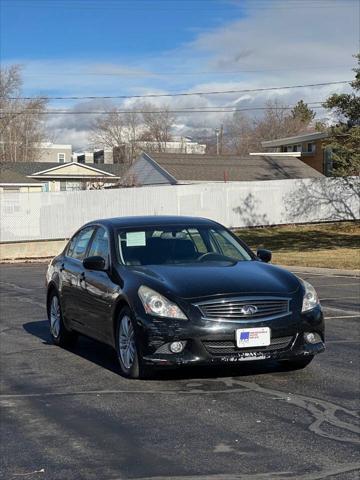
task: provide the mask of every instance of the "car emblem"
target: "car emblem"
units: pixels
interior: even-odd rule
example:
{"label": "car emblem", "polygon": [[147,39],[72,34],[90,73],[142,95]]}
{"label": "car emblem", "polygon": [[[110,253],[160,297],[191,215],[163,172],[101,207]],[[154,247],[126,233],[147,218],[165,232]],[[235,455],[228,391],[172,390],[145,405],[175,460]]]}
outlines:
{"label": "car emblem", "polygon": [[247,315],[251,315],[255,314],[258,310],[258,308],[256,306],[252,305],[244,305],[240,310],[242,314]]}

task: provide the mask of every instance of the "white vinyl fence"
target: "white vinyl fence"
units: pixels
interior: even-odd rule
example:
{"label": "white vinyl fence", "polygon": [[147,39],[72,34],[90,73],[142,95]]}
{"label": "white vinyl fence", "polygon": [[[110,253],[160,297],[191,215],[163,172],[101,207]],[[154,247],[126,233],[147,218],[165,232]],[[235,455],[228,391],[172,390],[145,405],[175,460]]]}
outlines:
{"label": "white vinyl fence", "polygon": [[208,183],[190,185],[164,186],[91,191],[24,193],[0,193],[1,209],[0,242],[11,242],[33,240],[63,239],[69,237],[79,227],[86,222],[100,218],[137,215],[183,215],[209,217],[229,227],[237,227],[327,221],[334,220],[359,219],[359,177],[351,177],[344,179],[326,177],[318,179],[264,181],[252,182]]}

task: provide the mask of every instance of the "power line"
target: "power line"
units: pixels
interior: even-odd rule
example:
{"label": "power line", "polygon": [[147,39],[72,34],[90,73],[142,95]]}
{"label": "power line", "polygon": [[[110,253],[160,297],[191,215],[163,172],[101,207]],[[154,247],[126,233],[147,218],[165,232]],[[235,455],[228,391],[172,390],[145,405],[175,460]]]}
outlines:
{"label": "power line", "polygon": [[333,85],[350,83],[353,80],[348,80],[344,81],[329,82],[295,85],[289,86],[269,87],[253,89],[232,90],[220,91],[212,91],[206,92],[202,91],[194,92],[183,92],[179,93],[157,94],[135,95],[100,96],[55,96],[23,97],[8,97],[12,100],[20,99],[27,100],[39,99],[50,100],[71,100],[94,99],[120,99],[143,98],[179,97],[180,96],[201,96],[226,94],[241,93],[246,93],[268,91],[303,88],[308,87],[312,87]]}
{"label": "power line", "polygon": [[[236,109],[240,107],[234,101],[233,104],[229,103],[225,105],[207,105],[187,106],[175,108],[177,110],[185,111],[209,109]],[[131,113],[137,110],[131,107],[119,109],[121,108],[114,106],[114,107],[101,110],[110,113]],[[327,100],[325,99],[307,101],[305,105],[321,105]],[[298,103],[292,103],[290,104],[277,104],[276,108],[280,108],[295,107]],[[243,108],[259,109],[268,108],[268,104],[262,105],[254,105]],[[161,111],[163,112],[172,110],[167,107],[159,108],[153,105],[150,105],[157,111]],[[59,108],[55,108],[51,111],[72,111],[76,112],[78,110],[70,110],[69,108],[63,109]],[[24,112],[33,110],[40,111],[38,107],[29,108],[25,106]],[[148,111],[143,108],[139,107],[138,111]],[[92,111],[97,111],[95,110],[89,110]]]}
{"label": "power line", "polygon": [[[250,111],[261,111],[269,109],[269,107],[255,107],[247,108],[238,109],[234,108],[222,109],[192,109],[184,110],[186,109],[178,110],[156,110],[152,111],[136,110],[123,110],[109,111],[105,110],[101,111],[85,111],[63,110],[48,110],[44,111],[28,110],[24,112],[0,112],[3,115],[18,115],[23,114],[46,115],[84,115],[82,114],[91,115],[114,115],[130,113],[135,114],[151,114],[174,113],[178,114],[201,113],[230,113]],[[277,110],[292,110],[294,107],[273,107]],[[316,106],[313,106],[312,109],[319,109],[324,108],[320,105]]]}

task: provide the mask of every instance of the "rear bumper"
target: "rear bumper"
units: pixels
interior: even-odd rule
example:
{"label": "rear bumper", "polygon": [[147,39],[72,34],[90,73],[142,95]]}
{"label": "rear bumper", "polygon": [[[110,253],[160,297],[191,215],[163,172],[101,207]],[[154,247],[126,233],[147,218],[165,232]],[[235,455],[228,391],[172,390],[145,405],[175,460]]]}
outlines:
{"label": "rear bumper", "polygon": [[[289,360],[301,357],[315,355],[325,350],[324,325],[324,319],[320,306],[304,314],[294,315],[254,324],[241,322],[226,323],[203,320],[203,323],[181,322],[166,323],[157,321],[156,325],[148,322],[142,333],[143,340],[141,345],[144,364],[156,366],[207,365],[217,365],[259,360]],[[268,326],[271,331],[271,346],[260,348],[237,348],[235,341],[235,332],[237,328],[250,328],[255,326]],[[180,354],[174,354],[166,350],[166,344],[176,341],[186,341],[185,349]],[[313,332],[318,334],[321,340],[314,344],[307,343],[304,338],[304,332]]]}

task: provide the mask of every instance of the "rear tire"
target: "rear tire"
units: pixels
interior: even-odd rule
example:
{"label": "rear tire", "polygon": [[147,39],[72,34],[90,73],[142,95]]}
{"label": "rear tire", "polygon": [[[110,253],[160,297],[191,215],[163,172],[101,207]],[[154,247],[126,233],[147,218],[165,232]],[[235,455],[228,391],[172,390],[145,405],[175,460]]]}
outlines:
{"label": "rear tire", "polygon": [[286,360],[279,362],[289,370],[298,370],[303,369],[311,363],[314,357],[313,355],[308,355],[310,356],[306,356],[295,358],[291,360]]}
{"label": "rear tire", "polygon": [[146,379],[150,374],[150,370],[148,367],[144,366],[141,354],[139,351],[138,345],[132,312],[129,307],[124,307],[120,312],[118,317],[116,333],[116,348],[118,361],[120,366],[121,374],[127,378],[138,379]]}
{"label": "rear tire", "polygon": [[75,345],[78,337],[77,333],[67,329],[63,321],[63,317],[58,293],[54,289],[49,296],[48,307],[48,318],[50,330],[51,337],[54,344],[61,347],[69,347]]}

